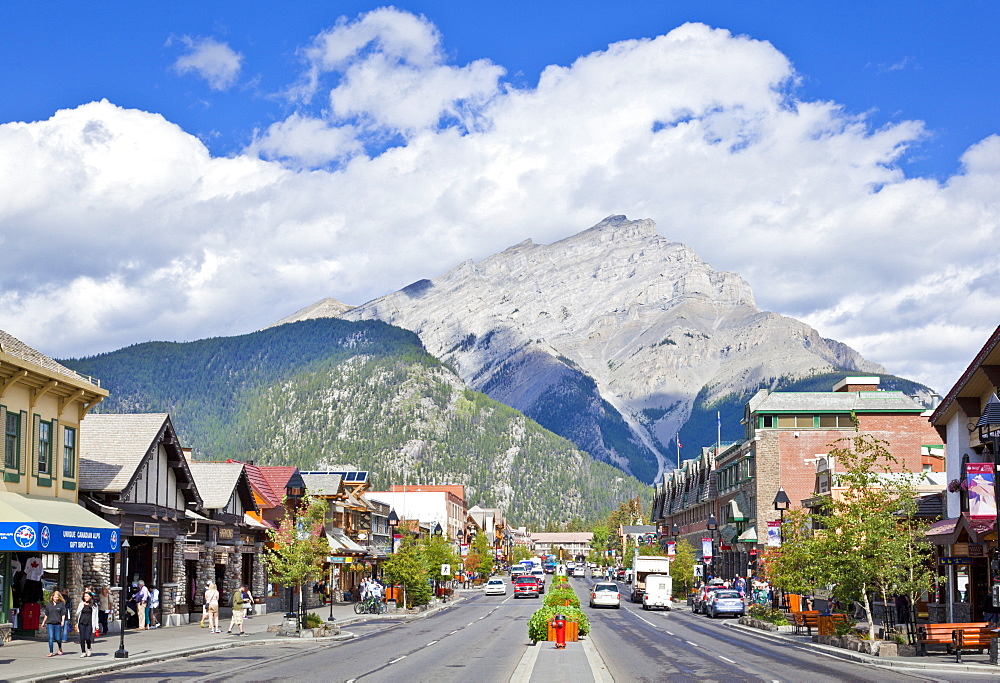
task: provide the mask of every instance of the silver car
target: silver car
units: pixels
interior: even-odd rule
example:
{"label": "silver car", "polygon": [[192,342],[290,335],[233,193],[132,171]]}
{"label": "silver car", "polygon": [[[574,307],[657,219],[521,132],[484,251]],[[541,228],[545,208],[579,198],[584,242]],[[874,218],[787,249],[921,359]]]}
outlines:
{"label": "silver car", "polygon": [[599,606],[612,606],[617,609],[620,609],[620,602],[621,598],[619,588],[617,584],[612,582],[597,582],[592,587],[590,593],[590,607],[595,608]]}

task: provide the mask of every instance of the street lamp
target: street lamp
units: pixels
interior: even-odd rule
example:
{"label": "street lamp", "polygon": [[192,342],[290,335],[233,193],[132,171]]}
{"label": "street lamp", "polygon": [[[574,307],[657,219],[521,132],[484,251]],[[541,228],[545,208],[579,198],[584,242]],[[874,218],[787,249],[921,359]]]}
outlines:
{"label": "street lamp", "polygon": [[[773,501],[773,506],[775,510],[779,512],[780,519],[779,534],[779,544],[783,533],[783,520],[784,512],[790,508],[790,500],[783,488],[779,486],[779,488]],[[779,609],[783,607],[783,591],[779,589],[775,586],[777,596],[776,605]]]}
{"label": "street lamp", "polygon": [[[293,485],[290,479],[286,487],[286,498],[290,502],[292,523],[291,528],[292,539],[298,539],[298,533],[296,516],[298,504],[304,494],[304,490],[300,487]],[[290,617],[298,617],[297,624],[301,624],[301,615],[293,612],[294,589],[291,585],[287,587],[288,597],[288,610],[285,615],[286,619]],[[302,597],[300,594],[299,607],[299,612],[301,612],[302,604]]]}
{"label": "street lamp", "polygon": [[[997,483],[997,470],[1000,465],[1000,398],[994,393],[990,397],[977,425],[979,440],[984,443],[989,440],[993,457],[994,473],[993,481],[994,493],[994,499]],[[994,532],[998,534],[994,550],[994,557],[990,563],[991,579],[991,590],[993,594],[993,605],[1000,604],[1000,549],[1000,504],[997,504]]]}
{"label": "street lamp", "polygon": [[116,659],[121,659],[128,658],[128,653],[125,649],[125,631],[127,616],[127,572],[126,567],[129,544],[127,538],[124,538],[120,548],[119,567],[121,588],[120,603],[120,617],[121,621],[120,632],[120,643],[119,648],[114,655]]}
{"label": "street lamp", "polygon": [[[713,513],[709,518],[706,525],[707,530],[710,532],[711,542],[711,556],[710,560],[714,565],[715,559],[715,535],[718,528],[717,519]],[[708,567],[708,563],[705,563],[705,574],[706,582],[707,584]]]}

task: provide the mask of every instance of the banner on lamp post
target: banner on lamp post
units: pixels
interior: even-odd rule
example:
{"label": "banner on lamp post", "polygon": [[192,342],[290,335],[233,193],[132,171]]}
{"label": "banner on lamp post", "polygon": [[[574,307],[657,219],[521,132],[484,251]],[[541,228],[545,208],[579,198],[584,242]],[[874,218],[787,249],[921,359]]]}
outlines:
{"label": "banner on lamp post", "polygon": [[767,535],[767,546],[772,547],[780,547],[782,542],[781,533],[781,521],[773,521],[768,522]]}
{"label": "banner on lamp post", "polygon": [[995,486],[994,465],[990,463],[966,463],[966,483],[969,505],[969,516],[974,517],[995,517],[997,512],[995,496]]}
{"label": "banner on lamp post", "polygon": [[676,544],[672,541],[667,541],[667,557],[674,558],[676,553]]}
{"label": "banner on lamp post", "polygon": [[706,563],[710,563],[713,557],[713,539],[709,537],[710,538],[702,538],[702,550],[703,558]]}

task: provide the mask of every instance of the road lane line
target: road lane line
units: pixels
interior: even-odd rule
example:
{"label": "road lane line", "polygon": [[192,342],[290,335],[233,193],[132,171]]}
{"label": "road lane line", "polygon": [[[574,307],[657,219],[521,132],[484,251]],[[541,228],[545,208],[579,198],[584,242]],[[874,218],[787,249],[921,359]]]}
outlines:
{"label": "road lane line", "polygon": [[467,626],[471,626],[475,623],[473,622],[471,622],[467,624]]}
{"label": "road lane line", "polygon": [[700,647],[698,644],[693,642],[689,640],[686,640],[687,643],[695,647]]}
{"label": "road lane line", "polygon": [[408,655],[404,655],[389,661],[388,664],[393,664],[398,662],[405,658]]}
{"label": "road lane line", "polygon": [[434,640],[427,644],[425,647],[429,647],[438,642],[439,642],[438,640]]}
{"label": "road lane line", "polygon": [[451,632],[450,631],[449,635],[452,635],[458,632],[458,630],[455,630]]}
{"label": "road lane line", "polygon": [[719,655],[719,658],[723,660],[732,664],[736,664],[736,662],[724,656]]}

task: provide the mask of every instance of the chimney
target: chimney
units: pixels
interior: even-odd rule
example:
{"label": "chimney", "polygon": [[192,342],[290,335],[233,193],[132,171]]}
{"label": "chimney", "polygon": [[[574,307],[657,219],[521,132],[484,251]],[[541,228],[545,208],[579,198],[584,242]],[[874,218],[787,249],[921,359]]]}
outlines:
{"label": "chimney", "polygon": [[833,392],[848,392],[875,391],[879,391],[880,378],[876,376],[862,376],[860,377],[845,377],[833,386]]}

